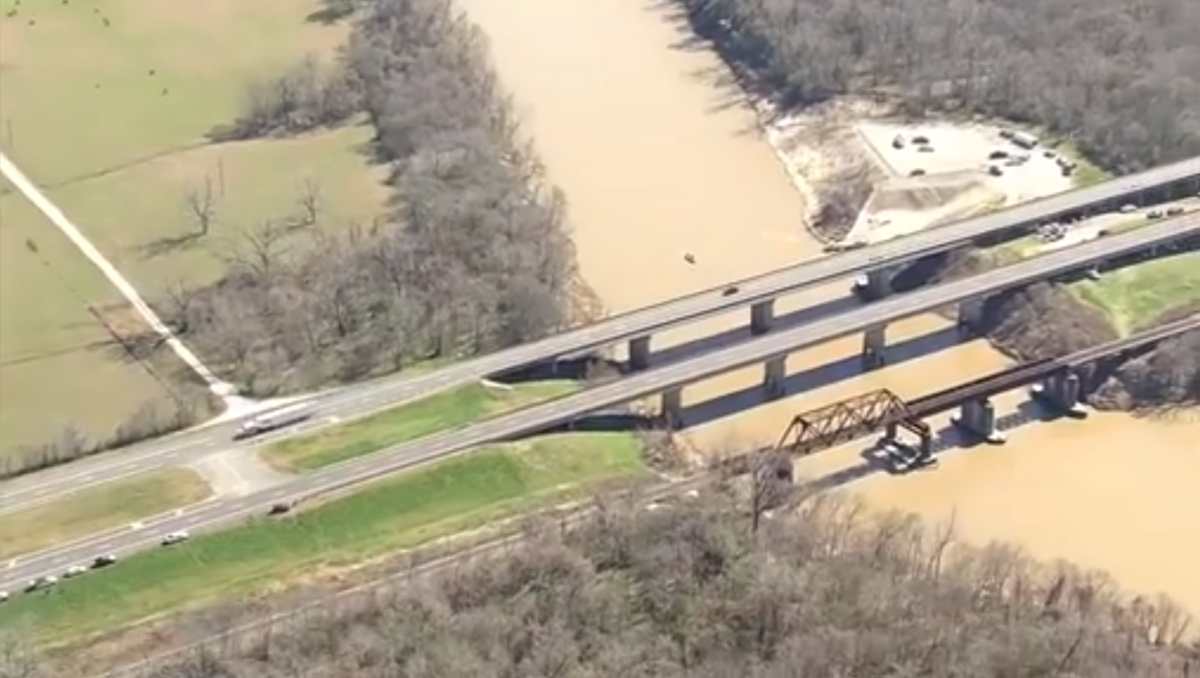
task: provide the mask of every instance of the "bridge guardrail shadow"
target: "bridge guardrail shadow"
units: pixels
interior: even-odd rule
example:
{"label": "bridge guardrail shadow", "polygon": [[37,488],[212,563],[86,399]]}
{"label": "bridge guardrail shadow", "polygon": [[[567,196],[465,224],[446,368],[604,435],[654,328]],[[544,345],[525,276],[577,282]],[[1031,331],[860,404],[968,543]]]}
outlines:
{"label": "bridge guardrail shadow", "polygon": [[[691,428],[722,419],[757,406],[852,379],[864,374],[861,357],[856,353],[835,361],[787,375],[782,385],[782,395],[776,398],[770,398],[761,386],[757,385],[685,407],[682,414],[683,428]],[[888,366],[898,365],[965,343],[956,327],[951,326],[945,329],[910,338],[889,346],[886,353]]]}

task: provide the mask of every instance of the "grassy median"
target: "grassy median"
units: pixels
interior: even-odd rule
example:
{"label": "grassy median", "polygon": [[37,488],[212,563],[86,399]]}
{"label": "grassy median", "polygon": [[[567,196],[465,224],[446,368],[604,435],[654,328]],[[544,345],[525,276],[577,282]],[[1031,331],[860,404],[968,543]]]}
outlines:
{"label": "grassy median", "polygon": [[302,578],[447,536],[566,497],[602,482],[636,478],[646,472],[636,437],[623,433],[553,435],[524,442],[493,446],[408,473],[284,519],[259,518],[243,526],[196,538],[181,547],[151,551],[128,558],[110,570],[94,572],[63,584],[47,595],[20,595],[0,608],[0,627],[19,626],[28,630],[40,643],[57,644],[80,640],[170,612],[202,606],[217,599],[252,596]]}
{"label": "grassy median", "polygon": [[577,382],[562,380],[518,384],[513,386],[476,384],[436,394],[426,398],[345,424],[324,429],[311,435],[287,439],[271,444],[260,454],[275,469],[287,472],[309,471],[367,454],[438,432],[465,426],[485,418],[576,391],[581,387]]}
{"label": "grassy median", "polygon": [[101,484],[80,490],[56,501],[49,502],[26,509],[0,513],[0,560],[36,551],[110,529],[203,500],[211,494],[210,486],[195,471],[179,468],[145,473],[125,480]]}

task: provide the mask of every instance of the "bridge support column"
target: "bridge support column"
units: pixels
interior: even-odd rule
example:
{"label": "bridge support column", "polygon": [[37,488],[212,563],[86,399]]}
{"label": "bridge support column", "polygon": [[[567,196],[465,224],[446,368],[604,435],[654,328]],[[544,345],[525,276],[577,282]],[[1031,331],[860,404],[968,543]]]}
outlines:
{"label": "bridge support column", "polygon": [[660,415],[664,426],[672,431],[682,426],[682,415],[683,411],[682,400],[682,388],[673,388],[665,391],[661,394],[661,411]]}
{"label": "bridge support column", "polygon": [[959,304],[957,318],[957,325],[960,333],[965,339],[974,336],[982,327],[984,316],[984,299],[971,299],[963,302]]}
{"label": "bridge support column", "polygon": [[764,365],[764,374],[763,385],[767,395],[768,399],[775,399],[783,396],[786,392],[786,356],[769,359]]}
{"label": "bridge support column", "polygon": [[861,356],[864,370],[873,370],[882,367],[885,363],[884,352],[886,348],[886,326],[881,326],[870,328],[863,334],[863,343]]}
{"label": "bridge support column", "polygon": [[633,339],[629,343],[629,366],[632,371],[639,371],[647,369],[650,365],[651,347],[651,336],[646,336]]}
{"label": "bridge support column", "polygon": [[891,291],[891,271],[884,269],[876,269],[859,278],[853,286],[852,291],[861,298],[867,301],[874,301],[882,299],[890,295]]}
{"label": "bridge support column", "polygon": [[759,335],[767,333],[772,329],[774,321],[774,299],[761,302],[751,305],[751,331],[753,335]]}
{"label": "bridge support column", "polygon": [[962,404],[959,414],[951,417],[952,424],[966,432],[992,444],[1000,444],[1005,442],[1005,438],[996,428],[996,421],[994,407],[989,399],[967,401]]}
{"label": "bridge support column", "polygon": [[1051,375],[1043,384],[1034,385],[1031,389],[1031,394],[1034,398],[1055,409],[1065,413],[1069,416],[1078,417],[1086,416],[1086,411],[1080,401],[1082,389],[1080,377],[1072,372]]}

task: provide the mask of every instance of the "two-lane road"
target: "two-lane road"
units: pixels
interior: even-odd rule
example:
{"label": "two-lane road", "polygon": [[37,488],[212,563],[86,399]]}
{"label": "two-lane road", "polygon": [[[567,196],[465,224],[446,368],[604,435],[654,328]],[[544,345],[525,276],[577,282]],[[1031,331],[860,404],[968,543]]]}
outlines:
{"label": "two-lane road", "polygon": [[100,551],[126,553],[155,544],[170,531],[211,529],[242,517],[262,514],[276,501],[338,492],[405,469],[454,455],[484,444],[535,433],[598,411],[765,361],[895,321],[1077,269],[1090,262],[1113,258],[1180,238],[1200,235],[1200,215],[1168,220],[1133,231],[1046,254],[973,277],[912,292],[791,329],[777,331],[713,353],[639,373],[453,431],[439,433],[374,454],[338,464],[280,486],[234,499],[207,503],[166,518],[95,541],[67,545],[55,551],[28,555],[0,572],[0,588],[19,586],[35,576],[58,573],[71,564],[87,562]]}

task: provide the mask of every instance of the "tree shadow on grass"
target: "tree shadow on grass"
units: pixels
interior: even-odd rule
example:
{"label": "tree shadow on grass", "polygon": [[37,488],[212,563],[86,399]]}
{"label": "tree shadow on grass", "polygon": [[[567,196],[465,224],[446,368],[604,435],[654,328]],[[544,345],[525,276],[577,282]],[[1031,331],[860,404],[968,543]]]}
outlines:
{"label": "tree shadow on grass", "polygon": [[181,235],[160,237],[138,248],[143,259],[150,259],[178,251],[191,249],[202,239],[203,235],[199,233],[190,233]]}
{"label": "tree shadow on grass", "polygon": [[357,10],[358,3],[353,0],[324,0],[321,8],[312,12],[305,17],[305,23],[314,23],[326,26],[334,25],[351,17]]}

